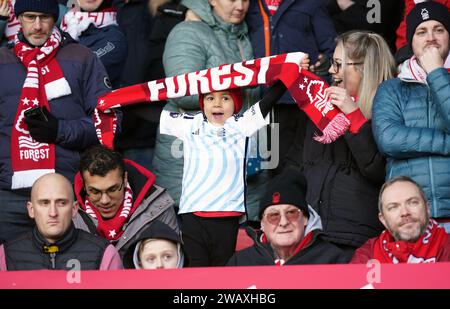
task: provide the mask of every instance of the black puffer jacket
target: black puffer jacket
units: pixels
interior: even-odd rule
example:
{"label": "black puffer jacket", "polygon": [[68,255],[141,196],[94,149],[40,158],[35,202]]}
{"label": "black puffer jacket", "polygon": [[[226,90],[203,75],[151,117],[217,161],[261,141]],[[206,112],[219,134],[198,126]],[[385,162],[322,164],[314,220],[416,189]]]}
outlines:
{"label": "black puffer jacket", "polygon": [[296,165],[301,167],[307,180],[307,201],[319,214],[322,220],[323,230],[328,235],[324,238],[335,243],[358,248],[370,238],[377,236],[383,229],[378,219],[378,208],[377,203],[379,190],[384,181],[385,173],[385,159],[379,152],[373,137],[370,121],[366,122],[357,134],[352,134],[348,132],[333,143],[324,145],[312,139],[315,134],[321,135],[320,131],[309,120],[305,132],[298,132],[297,137],[298,144],[295,149],[291,149],[289,157],[294,159]]}

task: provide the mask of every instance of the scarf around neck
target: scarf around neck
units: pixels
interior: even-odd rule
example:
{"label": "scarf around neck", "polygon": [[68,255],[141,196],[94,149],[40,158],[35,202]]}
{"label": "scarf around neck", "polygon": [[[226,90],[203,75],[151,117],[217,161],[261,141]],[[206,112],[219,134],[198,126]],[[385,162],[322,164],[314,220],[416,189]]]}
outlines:
{"label": "scarf around neck", "polygon": [[[420,65],[416,56],[412,56],[411,58],[404,61],[402,65],[401,66],[400,73],[398,77],[402,79],[406,79],[415,80],[422,83],[427,84],[427,80],[426,79],[428,74],[427,73]],[[449,72],[450,72],[450,68],[448,67],[448,63],[444,63],[444,68]]]}
{"label": "scarf around neck", "polygon": [[89,200],[88,196],[86,196],[84,205],[81,206],[86,212],[90,216],[98,221],[97,230],[101,236],[111,241],[116,241],[120,238],[124,231],[123,228],[124,223],[129,219],[136,209],[139,203],[133,203],[133,193],[131,188],[128,182],[127,182],[125,190],[125,194],[124,199],[122,204],[119,208],[116,214],[113,218],[106,220],[102,218],[100,213],[93,205]]}
{"label": "scarf around neck", "polygon": [[349,126],[350,122],[340,110],[325,99],[324,90],[328,87],[325,82],[311,72],[301,69],[299,64],[305,53],[297,52],[256,59],[234,64],[225,64],[217,67],[166,78],[119,89],[98,98],[97,108],[94,113],[94,121],[97,131],[97,135],[101,143],[112,148],[115,129],[115,113],[111,113],[111,109],[145,102],[149,103],[193,95],[202,94],[230,89],[248,87],[273,83],[277,80],[281,80],[286,86],[299,108],[303,110],[323,134],[322,136],[316,136],[315,140],[325,144],[332,142],[345,133]]}
{"label": "scarf around neck", "polygon": [[395,264],[402,263],[432,263],[437,262],[438,255],[445,241],[448,236],[443,228],[439,226],[433,219],[430,219],[427,228],[417,241],[413,243],[402,241],[396,241],[390,233],[386,230],[383,231],[379,238],[375,242],[373,258],[378,260],[382,263],[391,263]]}
{"label": "scarf around neck", "polygon": [[26,188],[31,187],[36,179],[45,174],[55,172],[55,145],[35,141],[30,135],[27,126],[24,121],[24,112],[31,108],[39,106],[44,106],[50,111],[49,100],[71,94],[71,90],[69,85],[58,62],[55,57],[61,44],[62,39],[60,31],[55,27],[51,35],[41,48],[29,46],[29,44],[19,41],[17,34],[15,38],[14,53],[26,68],[26,75],[12,128],[11,139],[11,161],[13,173],[12,180],[12,189]]}

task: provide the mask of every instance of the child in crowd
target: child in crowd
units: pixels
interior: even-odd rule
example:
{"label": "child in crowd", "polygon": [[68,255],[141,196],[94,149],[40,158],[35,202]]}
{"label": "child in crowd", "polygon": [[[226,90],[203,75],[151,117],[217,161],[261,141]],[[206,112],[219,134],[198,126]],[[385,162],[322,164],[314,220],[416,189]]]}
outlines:
{"label": "child in crowd", "polygon": [[186,259],[183,249],[181,238],[174,230],[164,223],[156,219],[149,227],[146,231],[142,233],[133,249],[133,264],[136,269],[165,269],[182,268],[185,264]]}
{"label": "child in crowd", "polygon": [[[245,193],[246,181],[245,168],[247,139],[258,130],[270,123],[266,117],[274,105],[287,89],[281,81],[277,81],[263,99],[252,106],[244,114],[239,115],[243,102],[241,89],[232,89],[225,91],[218,91],[199,96],[199,104],[202,112],[194,115],[174,113],[167,111],[162,112],[160,122],[160,133],[175,136],[183,141],[184,168],[183,173],[182,191],[179,208],[182,222],[181,228],[186,251],[190,259],[190,266],[220,266],[225,264],[234,252],[240,218],[245,212]],[[307,56],[300,65],[306,69],[310,63]],[[172,155],[178,155],[173,152],[176,147],[172,147]]]}

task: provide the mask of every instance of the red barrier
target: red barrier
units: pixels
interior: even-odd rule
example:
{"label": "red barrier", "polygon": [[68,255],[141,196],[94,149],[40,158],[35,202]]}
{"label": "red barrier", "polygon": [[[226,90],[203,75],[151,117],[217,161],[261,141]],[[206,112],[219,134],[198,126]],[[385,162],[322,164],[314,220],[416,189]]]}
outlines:
{"label": "red barrier", "polygon": [[50,271],[46,270],[38,271],[0,272],[0,289],[25,289],[32,288],[55,289],[90,289],[94,288],[109,289],[243,289],[251,288],[262,289],[301,289],[348,288],[352,289],[367,288],[383,289],[398,288],[407,289],[450,288],[450,263],[437,263],[435,264],[402,264],[398,265],[384,264],[377,264],[370,267],[363,265],[311,265],[278,267],[274,266],[194,268],[167,270],[86,271],[81,272],[67,271]]}

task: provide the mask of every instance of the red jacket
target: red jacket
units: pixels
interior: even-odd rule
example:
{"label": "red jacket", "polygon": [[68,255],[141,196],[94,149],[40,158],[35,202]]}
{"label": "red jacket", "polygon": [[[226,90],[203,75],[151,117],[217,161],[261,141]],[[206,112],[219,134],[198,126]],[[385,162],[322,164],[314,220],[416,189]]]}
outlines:
{"label": "red jacket", "polygon": [[[369,260],[373,258],[375,244],[378,237],[375,237],[370,239],[362,246],[356,250],[349,264],[366,264]],[[447,234],[447,237],[445,242],[437,256],[437,262],[446,262],[450,261],[450,235]]]}

